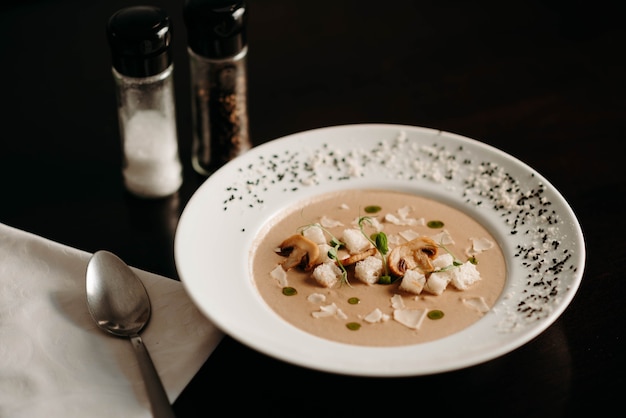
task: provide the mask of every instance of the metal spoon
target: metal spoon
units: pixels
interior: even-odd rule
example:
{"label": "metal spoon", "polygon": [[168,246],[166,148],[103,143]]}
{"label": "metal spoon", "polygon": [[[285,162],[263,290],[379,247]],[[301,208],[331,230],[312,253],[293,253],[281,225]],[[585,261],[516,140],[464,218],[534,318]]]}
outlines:
{"label": "metal spoon", "polygon": [[175,417],[163,386],[148,352],[139,334],[149,320],[151,313],[151,307],[148,295],[141,281],[128,265],[115,255],[107,251],[101,250],[94,253],[88,262],[86,274],[86,281],[87,301],[89,312],[99,328],[114,335],[129,338],[135,350],[153,413],[154,417]]}

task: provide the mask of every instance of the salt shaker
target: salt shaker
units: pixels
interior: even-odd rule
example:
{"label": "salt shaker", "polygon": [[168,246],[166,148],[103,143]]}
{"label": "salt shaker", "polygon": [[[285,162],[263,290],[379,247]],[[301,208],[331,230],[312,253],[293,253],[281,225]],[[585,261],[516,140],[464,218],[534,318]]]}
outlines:
{"label": "salt shaker", "polygon": [[179,156],[175,109],[173,74],[173,64],[170,49],[172,26],[168,14],[160,8],[149,6],[134,6],[121,9],[111,16],[107,24],[107,35],[111,52],[113,77],[115,82],[118,116],[123,155],[123,173],[125,188],[139,197],[154,198],[165,197],[176,192],[182,184],[182,167]]}
{"label": "salt shaker", "polygon": [[248,126],[246,60],[247,56],[247,11],[245,2],[240,0],[186,0],[184,8],[184,19],[187,30],[191,85],[193,134],[192,143],[192,165],[197,173],[206,177],[232,159],[242,154],[251,148]]}

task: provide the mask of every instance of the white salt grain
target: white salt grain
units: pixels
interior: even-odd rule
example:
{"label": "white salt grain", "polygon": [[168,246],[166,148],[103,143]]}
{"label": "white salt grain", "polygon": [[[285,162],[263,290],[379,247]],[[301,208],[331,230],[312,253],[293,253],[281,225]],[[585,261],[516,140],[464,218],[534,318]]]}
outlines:
{"label": "white salt grain", "polygon": [[148,197],[162,197],[170,195],[178,190],[182,183],[182,167],[179,160],[176,127],[170,123],[156,110],[139,111],[125,124],[124,155],[125,159],[123,171],[125,184],[129,191],[139,196]]}

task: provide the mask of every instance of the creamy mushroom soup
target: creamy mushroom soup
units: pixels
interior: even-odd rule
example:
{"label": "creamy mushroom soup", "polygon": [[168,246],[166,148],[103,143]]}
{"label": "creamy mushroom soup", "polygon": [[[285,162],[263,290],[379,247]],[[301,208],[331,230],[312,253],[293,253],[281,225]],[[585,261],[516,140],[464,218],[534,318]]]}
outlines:
{"label": "creamy mushroom soup", "polygon": [[405,193],[376,190],[347,190],[327,194],[295,204],[276,216],[263,227],[253,245],[251,268],[255,284],[266,303],[286,321],[303,330],[319,337],[344,343],[367,346],[399,346],[426,342],[441,338],[464,329],[488,314],[502,291],[506,276],[505,262],[501,249],[492,235],[476,221],[459,210],[433,200]]}

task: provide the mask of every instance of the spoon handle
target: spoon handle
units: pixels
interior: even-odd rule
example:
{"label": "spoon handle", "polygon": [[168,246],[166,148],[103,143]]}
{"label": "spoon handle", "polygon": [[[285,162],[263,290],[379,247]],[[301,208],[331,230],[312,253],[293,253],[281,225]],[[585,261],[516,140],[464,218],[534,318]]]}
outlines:
{"label": "spoon handle", "polygon": [[135,350],[141,372],[143,376],[149,400],[150,400],[152,410],[154,418],[175,418],[173,410],[159,376],[155,368],[148,351],[139,335],[132,335],[130,340]]}

